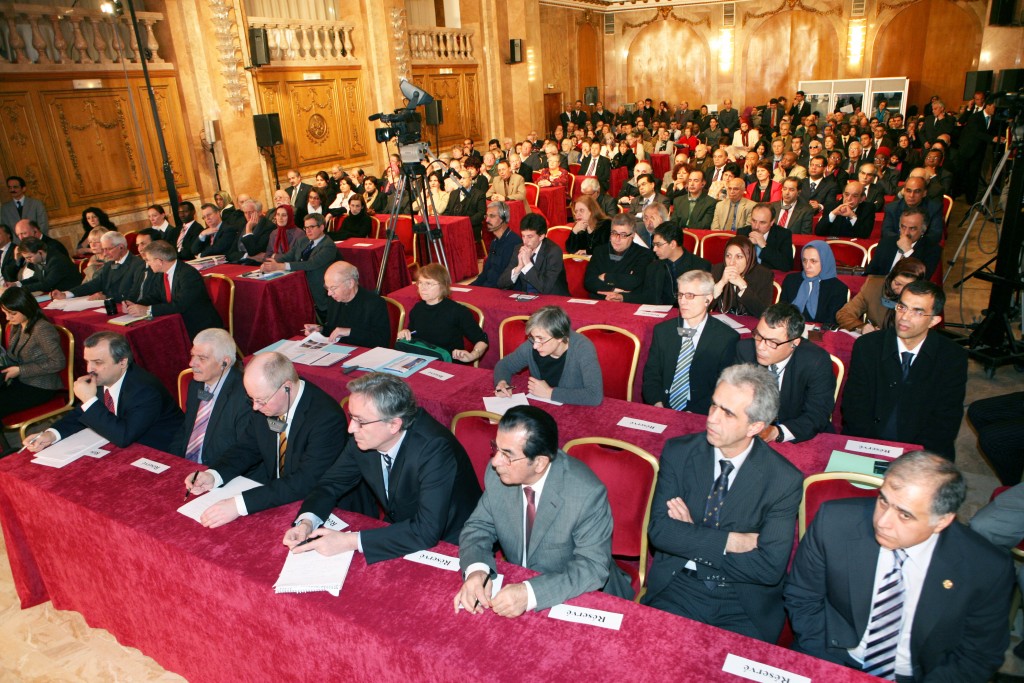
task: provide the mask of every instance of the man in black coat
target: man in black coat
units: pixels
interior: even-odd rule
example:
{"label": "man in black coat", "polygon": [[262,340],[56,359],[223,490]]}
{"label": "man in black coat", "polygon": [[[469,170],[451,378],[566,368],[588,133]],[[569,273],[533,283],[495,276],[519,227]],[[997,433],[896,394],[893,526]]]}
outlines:
{"label": "man in black coat", "polygon": [[611,221],[610,243],[596,246],[585,271],[584,286],[593,298],[604,298],[609,294],[630,291],[641,286],[647,265],[652,261],[653,255],[650,250],[634,241],[635,230],[633,218],[627,214],[617,214]]}
{"label": "man in black coat", "polygon": [[802,187],[800,197],[809,204],[815,212],[823,210],[826,200],[834,198],[838,191],[835,180],[823,174],[828,164],[824,156],[818,155],[810,158],[808,168],[808,177]]}
{"label": "man in black coat", "polygon": [[759,203],[751,211],[750,220],[751,226],[737,229],[737,235],[747,236],[754,245],[756,258],[759,263],[771,269],[786,272],[792,271],[794,262],[791,231],[786,228],[774,224],[772,206],[766,203]]}
{"label": "man in black coat", "polygon": [[359,287],[359,272],[355,266],[345,261],[337,261],[328,268],[324,276],[324,286],[329,296],[324,324],[310,323],[304,325],[304,334],[321,333],[336,342],[371,348],[392,346],[390,321],[386,302],[375,292]]}
{"label": "man in black coat", "polygon": [[460,174],[460,188],[451,192],[449,196],[449,201],[442,215],[451,216],[464,216],[470,219],[473,228],[475,240],[479,241],[482,236],[482,228],[486,205],[485,193],[473,186],[473,178],[469,171],[463,170]]}
{"label": "man in black coat", "polygon": [[889,237],[898,238],[900,231],[899,227],[902,214],[909,207],[919,207],[926,213],[928,229],[925,234],[925,240],[934,245],[938,246],[942,238],[944,223],[941,200],[929,199],[926,195],[926,182],[922,177],[910,176],[903,186],[903,197],[890,202],[885,208],[881,235],[883,239]]}
{"label": "man in black coat", "polygon": [[205,227],[201,221],[196,220],[196,213],[194,203],[187,201],[179,203],[178,213],[179,221],[172,235],[170,231],[164,237],[174,244],[181,260],[191,260],[195,258],[192,247],[196,239]]}
{"label": "man in black coat", "polygon": [[907,207],[900,217],[900,237],[884,237],[880,240],[873,257],[867,268],[867,275],[887,275],[898,260],[911,257],[921,260],[926,267],[925,278],[931,278],[941,257],[941,248],[924,237],[927,231],[927,216],[920,207]]}
{"label": "man in black coat", "polygon": [[997,144],[1003,140],[1001,128],[1005,125],[995,119],[995,101],[993,97],[989,97],[982,110],[974,113],[967,119],[960,136],[960,157],[964,167],[961,177],[966,202],[973,205],[978,195],[982,181],[982,172],[987,152],[992,144]]}
{"label": "man in black coat", "polygon": [[864,186],[858,181],[849,181],[844,188],[841,200],[832,199],[825,204],[825,212],[815,229],[815,234],[821,236],[844,238],[869,238],[874,226],[874,207],[865,200]]}
{"label": "man in black coat", "polygon": [[703,170],[695,169],[688,174],[687,181],[687,193],[676,197],[673,201],[672,222],[683,228],[710,229],[714,216],[717,201],[705,193],[706,181]]}
{"label": "man in black coat", "polygon": [[680,275],[692,270],[711,271],[711,264],[706,260],[686,251],[683,245],[682,228],[667,221],[656,227],[652,239],[652,250],[657,258],[647,265],[642,286],[636,290],[606,296],[607,300],[634,303],[677,306],[677,280]]}
{"label": "man in black coat", "polygon": [[513,289],[530,293],[570,296],[562,257],[563,253],[559,246],[545,237],[547,230],[546,221],[540,214],[532,213],[524,217],[519,228],[523,244],[510,261],[498,281],[498,287],[502,289]]}
{"label": "man in black coat", "polygon": [[610,162],[605,156],[601,154],[601,147],[598,143],[591,146],[591,155],[580,159],[580,168],[579,175],[595,177],[600,185],[601,192],[607,192],[610,181],[611,167]]}
{"label": "man in black coat", "polygon": [[56,250],[51,254],[46,243],[37,238],[25,238],[18,247],[18,253],[33,272],[31,277],[21,280],[21,286],[31,291],[40,291],[46,293],[56,290],[66,291],[82,283],[82,274],[65,253]]}
{"label": "man in black coat", "polygon": [[[317,551],[327,555],[358,550],[363,553],[368,564],[431,548],[442,540],[457,544],[460,533],[481,495],[480,486],[465,450],[451,432],[417,405],[411,389],[402,379],[382,373],[370,373],[348,383],[350,420],[353,438],[304,501],[294,526],[286,532],[283,542],[297,552]],[[389,526],[361,532],[336,532],[319,528],[328,517],[342,495],[364,482],[370,486]],[[313,533],[314,539],[297,549]]]}
{"label": "man in black coat", "polygon": [[130,253],[124,235],[110,230],[101,237],[102,248],[106,261],[94,278],[68,290],[54,290],[51,294],[52,298],[58,300],[70,297],[87,296],[92,299],[102,299],[109,298],[119,303],[137,295],[140,287],[145,264],[141,258]]}
{"label": "man in black coat", "polygon": [[239,231],[239,226],[237,222],[222,219],[220,210],[216,205],[207,203],[202,205],[201,212],[206,228],[199,232],[191,246],[191,250],[195,257],[223,256],[226,260],[229,253],[236,247]]}

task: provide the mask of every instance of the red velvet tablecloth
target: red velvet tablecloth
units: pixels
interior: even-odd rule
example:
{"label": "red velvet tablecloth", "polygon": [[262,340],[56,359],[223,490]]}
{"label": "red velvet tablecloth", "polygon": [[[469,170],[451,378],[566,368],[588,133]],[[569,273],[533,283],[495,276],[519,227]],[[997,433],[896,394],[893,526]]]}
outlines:
{"label": "red velvet tablecloth", "polygon": [[537,200],[537,211],[545,217],[549,228],[558,225],[565,225],[567,221],[566,205],[567,199],[566,188],[556,185],[545,187],[540,187]]}
{"label": "red velvet tablecloth", "polygon": [[[477,258],[475,238],[470,220],[464,216],[438,216],[442,231],[442,242],[447,259],[449,272],[453,282],[474,276],[479,272]],[[433,250],[428,254],[425,235],[417,235],[417,262],[421,265],[439,260],[434,257]],[[377,215],[384,225],[389,219],[389,215]],[[434,226],[434,219],[431,218],[430,225]]]}
{"label": "red velvet tablecloth", "polygon": [[[336,243],[341,259],[356,266],[359,271],[359,281],[362,288],[372,291],[376,290],[380,269],[387,239],[350,238]],[[400,241],[395,240],[392,245],[380,294],[386,295],[395,290],[408,286],[411,282],[404,247]]]}
{"label": "red velvet tablecloth", "polygon": [[608,194],[613,197],[617,197],[623,184],[628,181],[628,169],[624,167],[620,167],[611,169]]}
{"label": "red velvet tablecloth", "polygon": [[650,161],[656,181],[656,185],[660,188],[663,176],[672,169],[671,155],[663,153],[650,155]]}
{"label": "red velvet tablecloth", "polygon": [[[55,608],[79,611],[92,627],[108,629],[124,646],[134,647],[194,683],[230,681],[405,680],[425,681],[622,680],[678,680],[721,681],[734,679],[720,671],[730,652],[819,681],[839,683],[877,680],[861,673],[607,595],[589,592],[569,603],[624,614],[621,629],[614,631],[549,619],[545,611],[510,620],[489,613],[475,616],[453,611],[453,598],[460,585],[459,574],[399,559],[368,565],[357,552],[339,598],[323,593],[275,595],[272,588],[286,556],[280,540],[299,509],[295,503],[249,516],[217,529],[207,529],[174,511],[182,502],[183,479],[195,467],[187,461],[143,447],[132,447],[96,460],[86,457],[59,471],[31,464],[24,453],[0,461],[0,514],[13,575],[23,608],[51,599]],[[498,563],[507,583],[523,581],[534,574],[522,567]],[[380,522],[348,513],[339,514],[355,531],[378,526]],[[130,465],[143,456],[171,466],[160,475]],[[433,550],[455,558],[458,549],[442,542]]]}
{"label": "red velvet tablecloth", "polygon": [[[67,327],[75,340],[75,376],[81,376],[87,372],[83,357],[84,342],[92,334],[102,331],[109,331],[123,335],[127,339],[136,363],[157,377],[173,396],[177,396],[177,378],[180,372],[188,366],[191,342],[180,315],[176,314],[158,317],[124,326],[113,325],[107,322],[110,317],[101,309],[77,312],[68,312],[45,308],[45,314],[54,323]],[[289,337],[295,331],[289,331]]]}

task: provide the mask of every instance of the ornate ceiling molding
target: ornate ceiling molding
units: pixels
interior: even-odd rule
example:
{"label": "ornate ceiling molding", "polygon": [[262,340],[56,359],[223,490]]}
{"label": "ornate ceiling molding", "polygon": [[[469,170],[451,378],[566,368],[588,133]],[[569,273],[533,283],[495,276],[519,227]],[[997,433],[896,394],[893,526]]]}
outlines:
{"label": "ornate ceiling molding", "polygon": [[[808,5],[801,0],[784,0],[776,9],[755,13],[744,12],[741,24],[744,28],[749,20],[758,19],[775,16],[781,13],[799,10],[822,16],[833,16],[842,17],[843,13],[840,5],[824,11]],[[915,2],[920,0],[909,0]]]}
{"label": "ornate ceiling molding", "polygon": [[703,19],[696,21],[675,15],[673,7],[663,7],[657,9],[654,16],[649,20],[635,23],[629,22],[622,24],[623,30],[638,28],[642,28],[657,21],[663,21],[672,20],[686,25],[695,26],[706,25],[709,29],[711,26],[710,17],[706,16]]}

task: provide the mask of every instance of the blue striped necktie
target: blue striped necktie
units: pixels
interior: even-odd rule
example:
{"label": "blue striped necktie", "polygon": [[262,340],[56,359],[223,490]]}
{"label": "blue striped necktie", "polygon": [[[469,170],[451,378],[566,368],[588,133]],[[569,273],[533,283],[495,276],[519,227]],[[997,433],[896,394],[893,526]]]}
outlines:
{"label": "blue striped necktie", "polygon": [[876,593],[869,617],[867,639],[865,648],[863,668],[865,672],[883,679],[894,680],[896,656],[903,616],[904,590],[902,567],[907,557],[906,550],[896,548],[893,552],[893,566],[883,579]]}
{"label": "blue striped necktie", "polygon": [[681,346],[672,383],[669,392],[669,407],[676,410],[684,410],[688,403],[690,398],[690,389],[689,372],[694,353],[694,347],[690,336],[684,336],[681,340]]}

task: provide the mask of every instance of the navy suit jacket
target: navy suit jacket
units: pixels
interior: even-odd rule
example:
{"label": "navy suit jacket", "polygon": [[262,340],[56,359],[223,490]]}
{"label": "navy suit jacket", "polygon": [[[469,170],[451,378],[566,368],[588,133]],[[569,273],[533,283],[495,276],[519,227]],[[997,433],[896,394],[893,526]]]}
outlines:
{"label": "navy suit jacket", "polygon": [[145,264],[141,258],[129,253],[122,265],[111,261],[104,264],[93,279],[79,285],[70,290],[73,296],[86,296],[101,292],[118,303],[127,300],[132,300],[138,295]]}
{"label": "navy suit jacket", "polygon": [[846,238],[869,238],[874,227],[874,206],[865,201],[858,205],[855,211],[856,223],[851,222],[849,218],[837,215],[830,223],[830,212],[840,204],[834,199],[830,202],[826,202],[822,215],[815,229],[815,234],[819,236]]}
{"label": "navy suit jacket", "polygon": [[[793,271],[794,259],[792,240],[792,231],[778,225],[773,225],[768,233],[765,246],[758,255],[759,263],[770,269],[788,272]],[[749,237],[752,228],[750,226],[737,229],[737,234]]]}
{"label": "navy suit jacket", "polygon": [[198,233],[192,243],[191,250],[196,257],[205,257],[217,255],[222,255],[226,258],[229,253],[236,248],[239,233],[237,224],[223,219],[217,232],[204,241],[200,239]]}
{"label": "navy suit jacket", "polygon": [[563,296],[570,296],[562,257],[563,253],[560,247],[548,238],[543,239],[533,267],[526,274],[520,273],[514,283],[512,279],[512,271],[518,267],[518,251],[514,252],[498,282],[498,287],[504,289],[519,289],[524,290],[524,283],[528,283],[542,294],[551,294]]}
{"label": "navy suit jacket", "polygon": [[152,307],[152,315],[156,317],[178,313],[182,316],[183,321],[190,338],[194,338],[200,331],[209,328],[224,328],[224,323],[213,305],[205,286],[203,277],[194,267],[183,261],[177,261],[171,283],[171,300],[167,302],[163,274],[152,273],[143,289],[143,296],[138,303]]}
{"label": "navy suit jacket", "polygon": [[[721,370],[733,364],[736,346],[739,336],[735,330],[715,318],[709,316],[699,339],[690,368],[690,398],[686,410],[690,412],[705,414],[709,411],[711,399]],[[644,402],[652,405],[659,402],[668,407],[668,398],[681,346],[681,338],[677,331],[682,322],[678,317],[657,324],[654,329],[652,342],[643,374],[642,394]]]}
{"label": "navy suit jacket", "polygon": [[[201,456],[202,462],[216,470],[223,459],[230,458],[234,448],[249,452],[255,450],[253,419],[256,415],[242,384],[241,368],[230,368],[225,377],[212,410],[204,437]],[[166,451],[184,458],[197,417],[200,403],[198,394],[204,383],[193,380],[188,386],[184,422]]]}
{"label": "navy suit jacket", "polygon": [[97,395],[97,400],[84,412],[79,404],[52,427],[64,438],[87,428],[91,429],[121,449],[137,442],[163,451],[174,437],[182,423],[181,411],[166,389],[155,376],[131,363],[125,372],[117,405],[117,413],[113,414],[105,408],[102,389]]}
{"label": "navy suit jacket", "polygon": [[[879,242],[872,259],[868,266],[866,274],[887,276],[898,253],[897,238],[893,237],[883,237]],[[922,236],[914,246],[914,250],[911,257],[921,260],[926,267],[925,278],[930,278],[935,271],[941,256],[941,249],[938,244],[934,244]]]}

